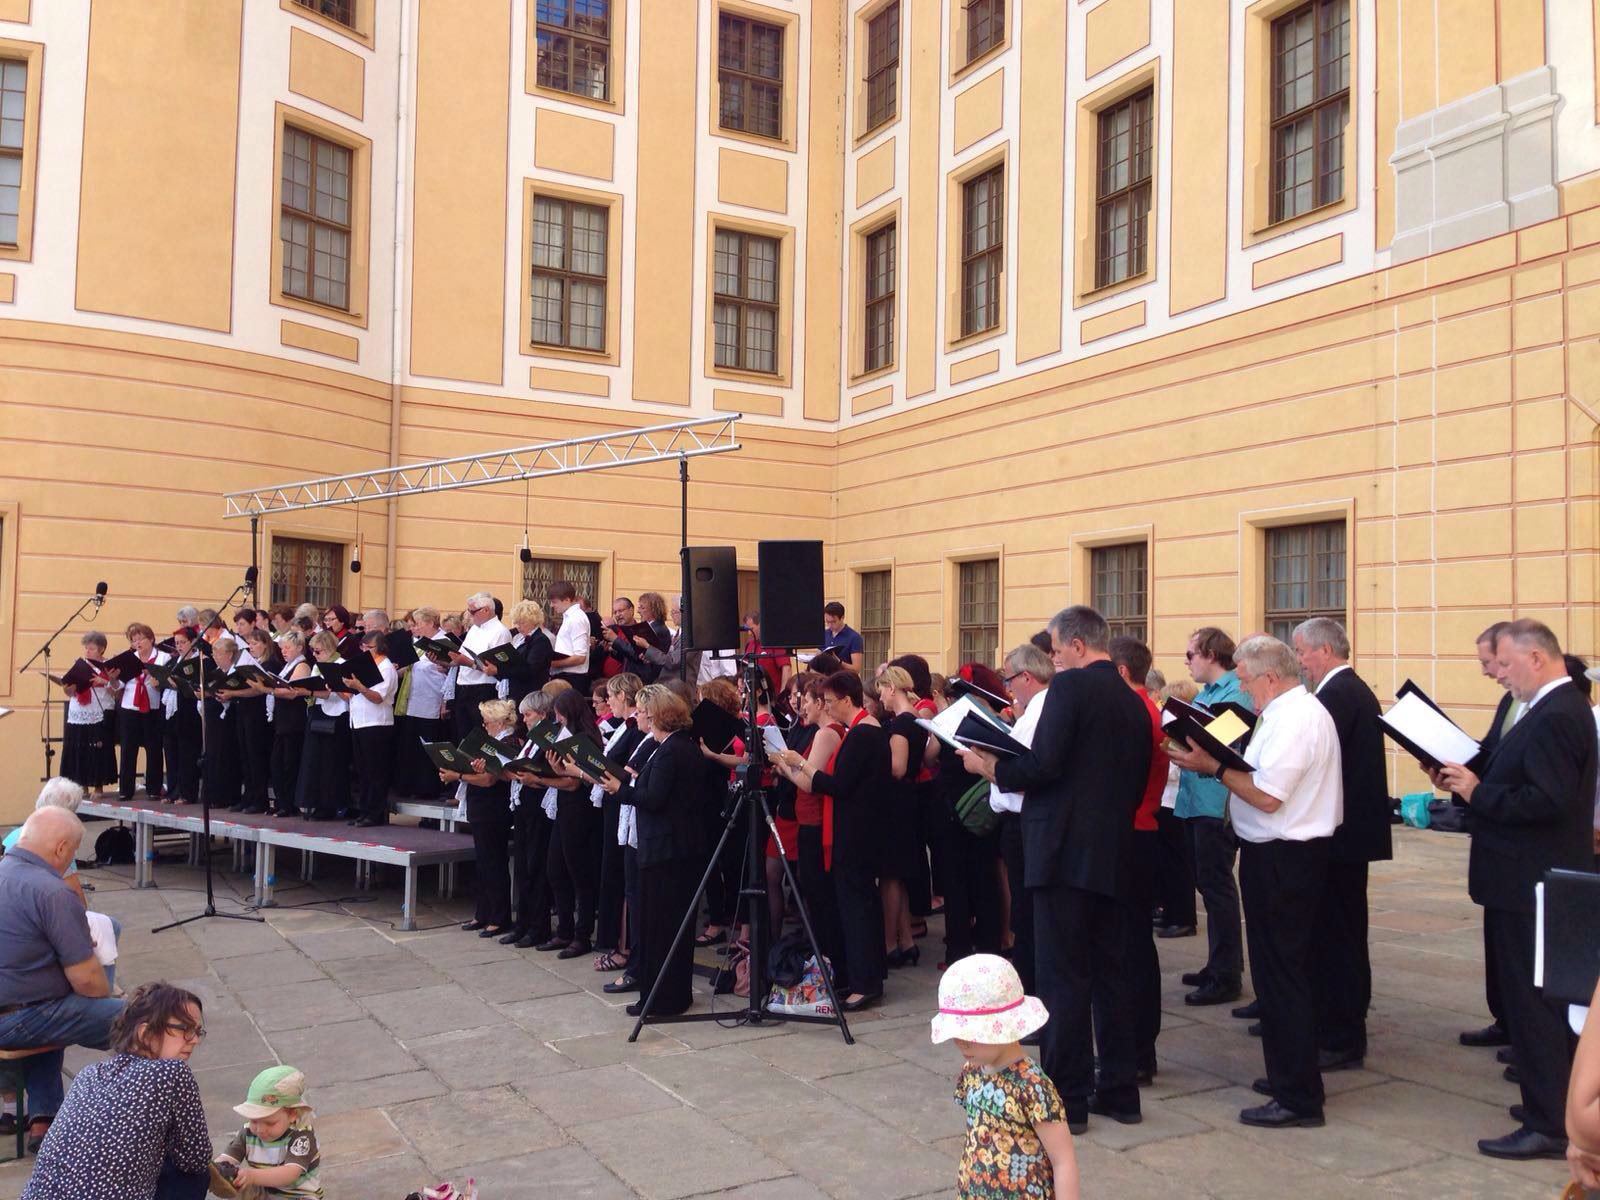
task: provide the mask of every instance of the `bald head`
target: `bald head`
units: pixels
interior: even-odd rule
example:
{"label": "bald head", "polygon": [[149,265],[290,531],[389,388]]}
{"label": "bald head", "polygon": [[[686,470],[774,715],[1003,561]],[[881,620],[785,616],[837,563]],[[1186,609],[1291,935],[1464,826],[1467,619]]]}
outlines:
{"label": "bald head", "polygon": [[17,846],[39,856],[51,865],[58,873],[64,870],[74,859],[84,834],[84,826],[78,817],[68,809],[57,807],[46,807],[35,811],[23,824]]}

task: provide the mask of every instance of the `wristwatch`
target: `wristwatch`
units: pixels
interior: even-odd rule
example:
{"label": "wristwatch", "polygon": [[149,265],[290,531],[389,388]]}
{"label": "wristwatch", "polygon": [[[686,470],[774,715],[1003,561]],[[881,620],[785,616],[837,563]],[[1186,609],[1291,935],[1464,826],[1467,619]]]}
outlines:
{"label": "wristwatch", "polygon": [[1227,768],[1225,764],[1219,764],[1216,769],[1212,774],[1212,777],[1218,781],[1221,782],[1223,778],[1223,774]]}

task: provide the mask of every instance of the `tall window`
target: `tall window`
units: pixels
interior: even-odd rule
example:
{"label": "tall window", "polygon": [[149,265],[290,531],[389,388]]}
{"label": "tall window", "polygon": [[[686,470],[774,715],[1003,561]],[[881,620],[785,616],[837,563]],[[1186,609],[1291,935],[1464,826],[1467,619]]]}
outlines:
{"label": "tall window", "polygon": [[19,237],[18,224],[20,215],[28,66],[24,61],[0,59],[0,244],[17,246]]}
{"label": "tall window", "polygon": [[866,237],[864,370],[871,371],[892,365],[895,358],[896,227],[892,223]]}
{"label": "tall window", "polygon": [[344,548],[341,544],[274,536],[271,546],[270,604],[287,604],[311,603],[321,609],[340,602],[341,568]]}
{"label": "tall window", "polygon": [[280,235],[283,243],[283,293],[342,310],[349,309],[349,262],[351,227],[352,151],[306,131],[286,125],[283,138]]}
{"label": "tall window", "polygon": [[1272,22],[1271,220],[1277,223],[1342,199],[1343,193],[1344,138],[1349,112],[1350,30],[1348,0],[1315,0]]}
{"label": "tall window", "polygon": [[610,20],[610,0],[539,0],[537,7],[537,59],[536,82],[540,86],[598,100],[609,100]]}
{"label": "tall window", "polygon": [[867,25],[866,88],[867,106],[866,129],[871,130],[893,118],[897,112],[900,33],[900,4],[895,0],[870,20]]}
{"label": "tall window", "polygon": [[999,559],[989,559],[962,563],[958,566],[958,664],[973,662],[994,666],[999,646]]}
{"label": "tall window", "polygon": [[1112,636],[1131,636],[1143,642],[1147,640],[1147,545],[1143,542],[1095,548],[1091,551],[1090,604],[1106,618]]}
{"label": "tall window", "polygon": [[963,184],[961,336],[965,336],[995,327],[999,324],[1001,277],[1004,253],[1005,204],[1003,166],[997,166]]}
{"label": "tall window", "polygon": [[353,29],[355,25],[354,0],[294,0],[298,5]]}
{"label": "tall window", "polygon": [[723,13],[719,18],[719,125],[724,128],[776,139],[783,137],[782,119],[783,27]]}
{"label": "tall window", "polygon": [[861,573],[861,600],[860,631],[864,644],[863,677],[868,679],[877,666],[887,661],[890,649],[892,626],[892,577],[889,569]]}
{"label": "tall window", "polygon": [[961,0],[964,6],[967,39],[966,62],[972,62],[1000,43],[1004,35],[1004,0]]}
{"label": "tall window", "polygon": [[542,558],[535,558],[522,564],[522,579],[521,598],[536,600],[546,611],[546,626],[553,632],[560,628],[561,618],[551,611],[548,602],[550,588],[557,582],[567,581],[573,584],[579,596],[588,600],[591,605],[598,604],[599,563],[591,560],[561,560]]}
{"label": "tall window", "polygon": [[772,374],[777,374],[777,349],[779,242],[776,238],[720,229],[715,234],[714,267],[715,362],[716,366]]}
{"label": "tall window", "polygon": [[531,340],[537,344],[596,351],[605,350],[606,298],[607,209],[536,195],[532,225]]}
{"label": "tall window", "polygon": [[1099,114],[1096,228],[1096,287],[1104,287],[1137,275],[1146,270],[1152,170],[1153,89],[1145,89]]}
{"label": "tall window", "polygon": [[1346,526],[1342,520],[1267,529],[1266,548],[1266,623],[1269,634],[1287,642],[1296,624],[1312,617],[1328,617],[1346,624]]}

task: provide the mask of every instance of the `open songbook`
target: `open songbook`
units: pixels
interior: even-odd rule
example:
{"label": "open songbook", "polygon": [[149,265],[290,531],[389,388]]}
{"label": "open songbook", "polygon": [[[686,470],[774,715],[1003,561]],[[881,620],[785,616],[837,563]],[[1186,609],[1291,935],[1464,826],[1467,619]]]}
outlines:
{"label": "open songbook", "polygon": [[1180,746],[1190,742],[1217,760],[1221,766],[1245,772],[1253,772],[1253,768],[1233,746],[1252,731],[1256,716],[1243,706],[1228,702],[1207,706],[1186,702],[1170,696],[1163,706],[1161,721],[1163,730],[1167,737]]}
{"label": "open songbook", "polygon": [[1448,763],[1469,763],[1481,750],[1480,743],[1460,728],[1409,678],[1397,693],[1396,702],[1379,719],[1386,734],[1427,768],[1437,769]]}
{"label": "open songbook", "polygon": [[631,643],[635,637],[642,638],[652,647],[661,651],[669,650],[671,643],[671,635],[658,633],[650,624],[642,622],[634,624],[610,624],[606,626]]}
{"label": "open songbook", "polygon": [[708,700],[702,700],[696,705],[692,715],[694,736],[711,750],[718,753],[727,752],[735,739],[741,735],[745,722]]}
{"label": "open songbook", "polygon": [[592,778],[597,779],[609,775],[624,783],[628,778],[624,764],[606,757],[602,748],[586,736],[578,734],[563,741],[553,747],[554,751],[558,756],[571,761]]}
{"label": "open songbook", "polygon": [[1008,726],[983,704],[966,695],[952,702],[944,711],[929,719],[918,718],[917,723],[942,742],[957,750],[972,748],[984,750],[1002,757],[1013,757],[1027,752],[1028,748],[1012,737]]}
{"label": "open songbook", "polygon": [[89,687],[96,678],[105,678],[100,663],[80,657],[73,664],[62,676],[50,675],[48,677],[52,683],[78,689]]}

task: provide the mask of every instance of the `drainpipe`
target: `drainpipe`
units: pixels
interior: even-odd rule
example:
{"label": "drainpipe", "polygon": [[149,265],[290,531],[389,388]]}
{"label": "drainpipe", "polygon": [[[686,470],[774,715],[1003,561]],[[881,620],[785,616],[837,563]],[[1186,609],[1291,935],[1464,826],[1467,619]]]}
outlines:
{"label": "drainpipe", "polygon": [[[390,396],[388,465],[392,468],[399,466],[401,435],[401,404],[403,365],[400,331],[403,314],[403,290],[406,235],[406,163],[408,159],[409,114],[407,105],[410,52],[411,22],[414,0],[403,0],[398,6],[400,14],[395,110],[394,229],[392,252],[392,303],[390,337]],[[398,499],[386,501],[386,540],[384,606],[393,616],[396,602],[398,519]]]}

